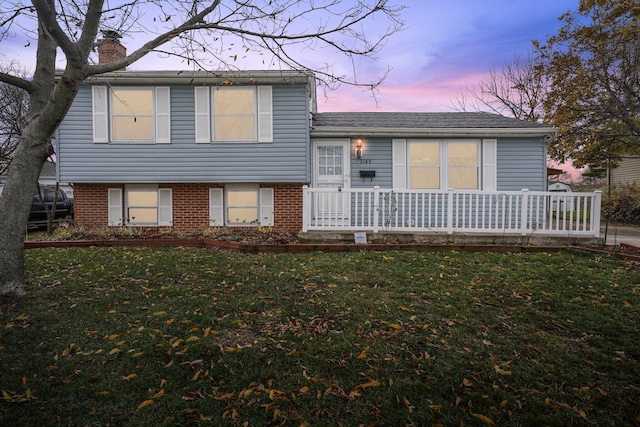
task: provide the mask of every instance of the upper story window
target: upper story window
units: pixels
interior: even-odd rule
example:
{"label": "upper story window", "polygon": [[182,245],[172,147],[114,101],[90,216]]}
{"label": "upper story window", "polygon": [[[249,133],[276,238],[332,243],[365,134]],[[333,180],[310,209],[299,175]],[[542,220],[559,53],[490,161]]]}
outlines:
{"label": "upper story window", "polygon": [[394,188],[426,189],[473,189],[496,190],[496,140],[462,139],[455,140],[439,139],[409,140],[399,139],[393,141]]}
{"label": "upper story window", "polygon": [[272,90],[271,86],[245,87],[233,87],[222,86],[218,87],[195,87],[196,125],[196,142],[273,142],[272,117]]}
{"label": "upper story window", "polygon": [[133,89],[120,89],[112,88],[110,96],[112,141],[153,141],[154,132],[153,121],[153,89],[149,88]]}
{"label": "upper story window", "polygon": [[92,86],[93,104],[93,125],[94,143],[170,143],[170,91],[168,87],[120,87]]}

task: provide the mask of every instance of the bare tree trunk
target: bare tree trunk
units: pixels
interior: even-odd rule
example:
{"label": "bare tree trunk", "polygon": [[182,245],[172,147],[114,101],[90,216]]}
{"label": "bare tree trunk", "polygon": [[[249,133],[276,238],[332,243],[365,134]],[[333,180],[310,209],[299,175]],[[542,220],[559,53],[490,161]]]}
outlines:
{"label": "bare tree trunk", "polygon": [[0,202],[0,212],[4,212],[0,219],[0,295],[11,295],[20,296],[26,294],[26,285],[24,277],[24,244],[27,222],[33,196],[33,192],[37,185],[38,179],[42,166],[48,155],[48,147],[46,143],[38,143],[30,136],[30,132],[26,131],[20,141],[10,168]]}

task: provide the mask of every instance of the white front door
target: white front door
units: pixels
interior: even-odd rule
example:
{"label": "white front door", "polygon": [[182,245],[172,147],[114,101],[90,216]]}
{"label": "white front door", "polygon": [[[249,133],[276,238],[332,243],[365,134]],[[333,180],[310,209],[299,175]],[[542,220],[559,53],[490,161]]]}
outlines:
{"label": "white front door", "polygon": [[313,202],[313,216],[316,221],[320,221],[325,225],[348,225],[350,217],[350,193],[341,190],[350,189],[350,142],[347,138],[338,140],[313,141],[313,187],[318,188],[324,188],[338,190],[326,193],[316,193]]}

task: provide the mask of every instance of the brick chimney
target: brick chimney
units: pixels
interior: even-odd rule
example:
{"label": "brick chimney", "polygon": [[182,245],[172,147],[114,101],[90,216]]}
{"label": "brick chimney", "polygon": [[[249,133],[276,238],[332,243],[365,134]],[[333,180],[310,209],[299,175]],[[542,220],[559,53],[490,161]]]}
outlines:
{"label": "brick chimney", "polygon": [[100,64],[108,63],[116,61],[126,56],[126,48],[120,41],[121,36],[115,31],[103,31],[104,38],[97,40],[98,62]]}

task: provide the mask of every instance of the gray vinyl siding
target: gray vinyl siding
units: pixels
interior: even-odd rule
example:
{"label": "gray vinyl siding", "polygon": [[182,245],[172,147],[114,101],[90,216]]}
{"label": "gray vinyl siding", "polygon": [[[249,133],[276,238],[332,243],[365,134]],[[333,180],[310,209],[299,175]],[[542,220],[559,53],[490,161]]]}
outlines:
{"label": "gray vinyl siding", "polygon": [[192,86],[178,85],[171,87],[171,144],[106,144],[92,143],[92,114],[91,89],[88,85],[81,89],[68,114],[57,132],[60,180],[64,182],[85,183],[173,183],[202,182],[223,183],[242,182],[265,183],[269,182],[286,183],[298,183],[309,182],[309,124],[308,97],[305,86],[273,86],[273,121],[274,143],[195,143],[195,119],[194,90]]}
{"label": "gray vinyl siding", "polygon": [[546,191],[546,144],[543,138],[513,139],[498,139],[497,148],[497,191],[519,191],[526,188],[531,191]]}
{"label": "gray vinyl siding", "polygon": [[[358,159],[355,154],[355,142],[351,141],[350,157],[351,155],[351,188],[370,188],[377,186],[384,188],[392,188],[393,179],[392,174],[392,148],[391,139],[375,138],[367,138],[362,157],[362,161]],[[374,179],[366,178],[364,180],[360,177],[360,170],[375,171],[376,175]],[[364,162],[370,161],[369,164]]]}
{"label": "gray vinyl siding", "polygon": [[640,157],[624,157],[617,168],[610,170],[611,178],[611,184],[616,185],[625,184],[640,183]]}

